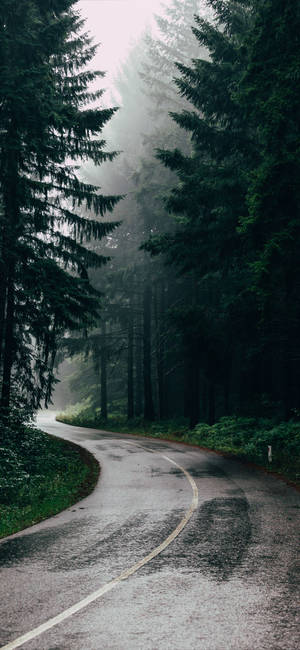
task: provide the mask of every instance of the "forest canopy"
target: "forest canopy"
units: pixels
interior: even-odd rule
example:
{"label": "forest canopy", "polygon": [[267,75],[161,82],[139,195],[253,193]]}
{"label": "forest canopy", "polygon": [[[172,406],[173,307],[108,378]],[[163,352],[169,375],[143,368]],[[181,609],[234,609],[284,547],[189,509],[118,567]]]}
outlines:
{"label": "forest canopy", "polygon": [[[110,138],[125,152],[111,165],[105,165],[99,175],[113,188],[128,195],[114,213],[123,217],[123,225],[113,235],[113,258],[103,277],[95,273],[96,286],[105,286],[106,299],[101,323],[85,348],[85,355],[72,366],[72,397],[91,415],[123,412],[131,417],[160,418],[186,417],[192,426],[201,421],[212,423],[221,416],[232,414],[264,416],[288,419],[298,417],[300,405],[299,385],[300,333],[299,272],[299,106],[297,88],[299,77],[299,2],[278,0],[188,0],[184,2],[172,0],[157,17],[158,36],[147,35],[138,43],[120,73],[117,85],[121,100],[121,110],[111,123]],[[86,166],[86,175],[95,180],[97,173]],[[82,386],[82,372],[88,383]]]}
{"label": "forest canopy", "polygon": [[[191,427],[229,415],[269,417],[288,420],[300,416],[300,353],[299,176],[299,103],[298,99],[300,3],[289,0],[171,0],[158,14],[155,36],[148,33],[137,42],[115,81],[120,99],[120,111],[102,106],[101,91],[88,90],[101,74],[86,71],[96,49],[85,32],[74,0],[3,1],[1,9],[0,106],[1,275],[0,320],[2,409],[16,403],[38,409],[43,399],[49,402],[55,381],[54,358],[65,359],[60,376],[72,373],[68,401],[79,402],[79,410],[105,421],[111,412],[150,421],[184,417]],[[120,156],[105,151],[102,129],[108,123],[105,132]],[[105,223],[101,218],[113,209],[113,216]]]}
{"label": "forest canopy", "polygon": [[[102,73],[88,71],[87,66],[95,54],[95,47],[83,29],[83,22],[76,10],[76,0],[2,0],[0,12],[0,190],[1,201],[0,244],[0,332],[1,408],[5,410],[12,406],[37,409],[43,401],[49,402],[55,380],[53,371],[58,342],[66,331],[85,330],[98,318],[99,297],[88,276],[88,267],[100,268],[107,260],[85,244],[92,239],[97,240],[113,231],[117,224],[101,222],[97,218],[112,210],[120,197],[102,195],[98,186],[83,182],[78,172],[78,160],[91,159],[96,166],[108,159],[112,160],[116,154],[105,152],[103,139],[99,138],[104,124],[114,115],[115,109],[99,108],[102,91],[90,92],[89,87]],[[86,209],[92,210],[92,218],[87,218]],[[98,107],[90,108],[91,102],[96,102]]]}

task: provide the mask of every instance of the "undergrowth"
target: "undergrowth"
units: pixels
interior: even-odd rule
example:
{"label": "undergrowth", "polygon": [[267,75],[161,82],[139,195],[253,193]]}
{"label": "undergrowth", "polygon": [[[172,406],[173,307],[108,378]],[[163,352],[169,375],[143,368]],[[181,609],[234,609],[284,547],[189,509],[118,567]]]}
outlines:
{"label": "undergrowth", "polygon": [[25,426],[19,419],[10,419],[10,421],[0,421],[0,538],[9,535],[59,512],[68,507],[91,492],[97,480],[99,469],[97,462],[86,452],[73,444],[60,439],[49,436],[43,432],[31,426]]}
{"label": "undergrowth", "polygon": [[[212,426],[205,423],[199,423],[193,431],[189,429],[186,419],[145,422],[141,417],[128,421],[125,416],[109,416],[107,420],[103,420],[98,412],[89,407],[84,407],[77,405],[58,415],[57,419],[68,424],[126,433],[180,441],[232,455],[244,460],[252,462],[267,469],[281,474],[291,481],[300,484],[300,422],[295,421],[276,423],[270,419],[237,416],[223,417]],[[272,447],[272,461],[268,459],[268,446]]]}
{"label": "undergrowth", "polygon": [[133,433],[159,438],[182,439],[182,436],[189,431],[188,420],[183,418],[150,422],[145,420],[141,417],[136,417],[128,420],[125,415],[115,414],[109,415],[107,419],[103,419],[100,414],[100,409],[95,410],[89,406],[88,407],[79,404],[70,407],[64,412],[58,414],[56,419],[60,422],[76,426],[121,432],[130,434]]}
{"label": "undergrowth", "polygon": [[[292,481],[300,483],[300,423],[291,421],[275,424],[272,420],[266,419],[238,417],[233,416],[222,418],[212,426],[201,423],[196,426],[195,430],[188,434],[188,441],[198,445],[234,455],[278,473],[282,474]],[[271,447],[272,461],[268,461],[268,447]]]}

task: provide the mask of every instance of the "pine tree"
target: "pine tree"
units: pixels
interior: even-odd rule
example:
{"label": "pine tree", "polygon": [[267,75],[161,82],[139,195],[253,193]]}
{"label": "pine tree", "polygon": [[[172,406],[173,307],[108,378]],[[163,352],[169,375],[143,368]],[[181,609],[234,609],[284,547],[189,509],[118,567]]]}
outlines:
{"label": "pine tree", "polygon": [[116,223],[105,223],[83,216],[82,208],[92,209],[97,217],[112,209],[120,197],[99,195],[98,187],[81,182],[75,161],[91,158],[96,165],[116,155],[103,152],[104,141],[98,137],[104,125],[114,113],[114,109],[90,108],[92,102],[100,101],[101,91],[89,92],[89,84],[101,74],[85,70],[95,51],[87,34],[82,31],[83,23],[75,9],[76,0],[3,0],[0,11],[0,189],[3,199],[3,210],[1,222],[1,290],[0,301],[2,369],[2,406],[9,407],[12,385],[27,401],[31,393],[33,405],[37,407],[43,397],[49,399],[53,382],[53,365],[58,338],[64,329],[84,328],[97,314],[97,295],[88,281],[87,267],[105,264],[105,258],[96,255],[83,244],[93,238],[100,238],[115,229]]}
{"label": "pine tree", "polygon": [[300,159],[299,155],[300,135],[299,79],[300,75],[300,4],[291,0],[257,0],[255,25],[249,37],[249,64],[241,85],[239,97],[244,107],[245,113],[256,135],[258,157],[251,169],[247,200],[248,208],[241,221],[241,228],[253,248],[252,265],[252,284],[259,301],[262,337],[264,342],[264,389],[274,401],[284,403],[285,416],[290,417],[294,409],[300,407],[299,394],[300,369],[299,365],[300,345],[299,329],[300,309],[299,293],[300,285],[300,270],[298,246],[300,234]]}
{"label": "pine tree", "polygon": [[[191,31],[195,15],[205,15],[209,13],[208,8],[203,0],[187,0],[183,3],[179,0],[174,0],[168,5],[162,3],[161,13],[155,16],[158,37],[154,37],[149,34],[145,36],[146,56],[142,62],[141,69],[141,77],[144,82],[144,89],[150,100],[150,110],[155,119],[164,124],[168,121],[168,110],[181,109],[184,103],[182,98],[178,94],[172,81],[176,73],[176,61],[180,61],[184,65],[188,65],[194,56],[199,56],[199,46],[192,37]],[[205,56],[205,47],[201,53]]]}
{"label": "pine tree", "polygon": [[240,106],[235,100],[235,94],[247,64],[247,49],[244,44],[252,19],[250,2],[219,2],[212,0],[208,3],[215,12],[214,21],[209,21],[197,16],[193,31],[200,47],[205,47],[210,56],[193,60],[192,65],[176,64],[180,75],[176,82],[180,94],[191,103],[193,109],[170,113],[174,120],[192,138],[193,150],[189,156],[178,148],[171,150],[159,149],[158,158],[178,176],[178,182],[168,199],[167,207],[177,218],[177,229],[162,236],[152,237],[145,247],[152,253],[163,252],[168,262],[176,266],[183,275],[189,278],[188,301],[183,301],[177,316],[178,326],[182,332],[185,359],[188,404],[191,426],[195,425],[199,416],[200,383],[199,376],[203,379],[208,397],[208,419],[214,421],[216,386],[224,388],[224,396],[228,391],[228,379],[236,345],[231,334],[232,328],[231,315],[241,293],[245,288],[244,252],[237,232],[238,218],[245,205],[246,185],[245,176],[250,160],[255,154],[247,123]]}

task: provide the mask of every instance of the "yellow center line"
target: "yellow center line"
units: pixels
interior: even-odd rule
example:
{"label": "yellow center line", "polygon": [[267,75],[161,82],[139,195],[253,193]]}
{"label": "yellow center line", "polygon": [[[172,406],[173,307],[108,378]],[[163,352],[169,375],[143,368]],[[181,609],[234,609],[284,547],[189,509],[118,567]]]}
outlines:
{"label": "yellow center line", "polygon": [[[77,613],[115,587],[122,581],[128,578],[149,562],[167,548],[177,537],[186,525],[192,516],[198,505],[198,490],[195,482],[188,471],[167,456],[161,455],[164,459],[182,471],[190,484],[192,490],[193,496],[191,504],[188,510],[178,525],[170,535],[158,546],[142,559],[127,569],[117,577],[75,604],[49,620],[5,645],[0,648],[0,650],[13,650],[17,648],[66,620],[68,618]],[[133,444],[145,450],[157,453],[151,449],[147,449],[136,443],[127,440],[128,444]]]}

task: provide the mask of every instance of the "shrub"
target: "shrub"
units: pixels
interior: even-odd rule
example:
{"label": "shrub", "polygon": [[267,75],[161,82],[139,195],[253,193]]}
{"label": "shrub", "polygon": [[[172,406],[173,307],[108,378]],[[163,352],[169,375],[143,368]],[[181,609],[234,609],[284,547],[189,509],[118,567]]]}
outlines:
{"label": "shrub", "polygon": [[87,493],[85,486],[89,484],[91,489],[97,477],[98,467],[97,462],[83,460],[81,450],[63,440],[51,437],[39,430],[25,425],[18,419],[1,418],[0,423],[1,438],[0,455],[0,537],[12,533],[53,514],[69,506],[81,497],[82,492]]}
{"label": "shrub", "polygon": [[[257,463],[289,474],[291,478],[298,480],[300,476],[300,423],[291,421],[276,424],[270,419],[246,418],[233,416],[222,418],[212,426],[200,422],[194,430],[185,437],[188,441],[210,448],[236,454]],[[272,446],[272,463],[268,463],[268,446]]]}
{"label": "shrub", "polygon": [[[74,406],[65,413],[58,416],[58,420],[71,424],[129,433],[137,433],[157,438],[165,438],[173,440],[181,439],[186,442],[212,449],[232,454],[283,473],[291,479],[298,481],[300,477],[300,422],[276,423],[270,418],[265,418],[230,416],[223,417],[212,426],[205,423],[199,423],[192,432],[188,429],[187,420],[183,418],[174,420],[146,422],[141,418],[135,418],[129,421],[123,416],[117,415],[109,416],[107,421],[103,421],[98,413],[88,403]],[[271,444],[273,459],[271,465],[268,461],[268,448]]]}

